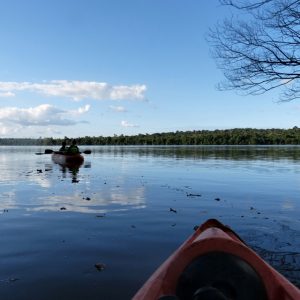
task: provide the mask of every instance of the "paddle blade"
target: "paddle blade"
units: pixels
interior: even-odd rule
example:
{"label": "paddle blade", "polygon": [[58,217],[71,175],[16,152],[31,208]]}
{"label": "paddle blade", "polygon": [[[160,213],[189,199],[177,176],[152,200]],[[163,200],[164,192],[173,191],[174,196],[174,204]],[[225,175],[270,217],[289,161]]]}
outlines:
{"label": "paddle blade", "polygon": [[53,150],[51,149],[45,149],[44,155],[45,154],[49,154],[53,153]]}
{"label": "paddle blade", "polygon": [[85,154],[91,154],[91,150],[86,150],[82,152]]}

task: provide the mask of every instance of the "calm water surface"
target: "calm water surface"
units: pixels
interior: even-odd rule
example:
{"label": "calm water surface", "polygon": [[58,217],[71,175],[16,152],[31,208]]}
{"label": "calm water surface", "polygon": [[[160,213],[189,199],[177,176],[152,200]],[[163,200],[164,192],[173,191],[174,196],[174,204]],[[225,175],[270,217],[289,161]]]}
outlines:
{"label": "calm water surface", "polygon": [[[209,147],[106,147],[82,147],[82,149],[92,149],[92,155],[85,155],[84,164],[78,169],[70,169],[53,163],[50,155],[34,155],[45,150],[41,147],[0,147],[0,299],[130,299],[148,277],[193,231],[193,227],[210,218],[216,218],[234,228],[244,240],[276,268],[300,287],[300,147]],[[104,270],[98,271],[94,264],[105,264]]]}

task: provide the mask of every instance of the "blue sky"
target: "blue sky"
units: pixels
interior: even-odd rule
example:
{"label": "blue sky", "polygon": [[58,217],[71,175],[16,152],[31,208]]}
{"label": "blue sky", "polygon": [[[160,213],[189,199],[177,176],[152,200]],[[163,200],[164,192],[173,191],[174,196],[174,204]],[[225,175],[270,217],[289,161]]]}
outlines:
{"label": "blue sky", "polygon": [[245,127],[268,128],[288,128],[299,125],[300,104],[296,101],[285,103],[277,103],[279,91],[257,96],[243,96],[233,91],[217,91],[216,84],[224,78],[211,56],[205,37],[210,27],[214,26],[231,13],[228,9],[220,6],[217,0],[204,1],[196,0],[55,0],[48,1],[25,0],[0,1],[0,137],[37,137],[41,136],[68,137],[149,133],[160,132]]}

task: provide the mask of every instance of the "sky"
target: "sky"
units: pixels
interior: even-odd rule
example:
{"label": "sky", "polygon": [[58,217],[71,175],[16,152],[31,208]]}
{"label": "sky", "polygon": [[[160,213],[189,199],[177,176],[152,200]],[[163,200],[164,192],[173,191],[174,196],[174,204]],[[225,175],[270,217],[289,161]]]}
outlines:
{"label": "sky", "polygon": [[0,7],[0,137],[63,137],[129,135],[162,132],[196,130],[207,130],[250,127],[255,128],[288,128],[299,126],[300,104],[297,100],[285,103],[278,103],[279,90],[257,96],[244,96],[234,91],[217,91],[216,86],[224,78],[212,57],[206,38],[209,30],[231,14],[229,9],[219,5],[218,0],[203,1],[195,0],[55,0],[48,1],[31,0],[2,0]]}

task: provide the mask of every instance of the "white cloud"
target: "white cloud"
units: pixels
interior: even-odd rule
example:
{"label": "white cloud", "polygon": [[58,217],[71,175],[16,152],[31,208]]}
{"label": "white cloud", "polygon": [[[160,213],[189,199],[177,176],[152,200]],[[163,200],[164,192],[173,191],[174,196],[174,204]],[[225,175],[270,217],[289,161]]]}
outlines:
{"label": "white cloud", "polygon": [[90,105],[86,105],[82,107],[80,107],[76,110],[70,111],[70,114],[73,115],[81,115],[89,111],[90,107]]}
{"label": "white cloud", "polygon": [[3,97],[14,97],[15,95],[15,94],[9,91],[5,91],[7,92],[0,92],[0,98]]}
{"label": "white cloud", "polygon": [[109,106],[111,110],[115,111],[116,112],[127,112],[126,108],[122,106],[111,106],[113,105]]}
{"label": "white cloud", "polygon": [[17,125],[13,126],[8,126],[8,125],[1,122],[0,123],[0,135],[8,135],[18,132],[22,127]]}
{"label": "white cloud", "polygon": [[[38,106],[29,108],[25,108],[9,107],[0,108],[0,122],[4,124],[11,124],[23,126],[43,126],[56,125],[63,126],[74,125],[83,121],[76,121],[72,119],[68,119],[67,116],[74,113],[74,111],[69,111],[60,109],[48,104],[43,104]],[[89,106],[88,105],[83,108],[78,109],[77,113],[81,114],[89,110]]]}
{"label": "white cloud", "polygon": [[63,132],[59,130],[58,130],[54,127],[49,127],[51,126],[42,128],[44,130],[38,131],[35,132],[41,136],[51,136],[56,135],[56,136],[64,134],[63,133]]}
{"label": "white cloud", "polygon": [[128,121],[124,120],[122,121],[121,122],[121,126],[124,127],[139,127],[139,125],[130,123]]}
{"label": "white cloud", "polygon": [[14,96],[13,92],[20,91],[25,91],[36,92],[48,96],[63,97],[70,98],[76,101],[88,98],[98,100],[145,100],[146,85],[130,85],[132,86],[118,85],[114,86],[104,82],[84,81],[55,80],[42,83],[20,82],[0,82],[0,94]]}

